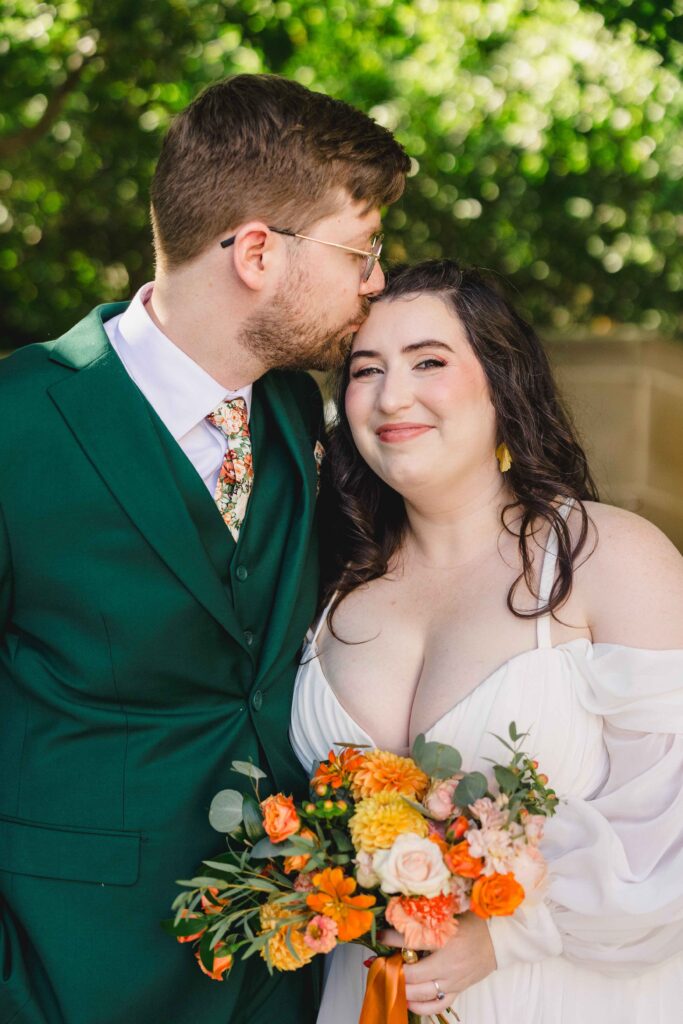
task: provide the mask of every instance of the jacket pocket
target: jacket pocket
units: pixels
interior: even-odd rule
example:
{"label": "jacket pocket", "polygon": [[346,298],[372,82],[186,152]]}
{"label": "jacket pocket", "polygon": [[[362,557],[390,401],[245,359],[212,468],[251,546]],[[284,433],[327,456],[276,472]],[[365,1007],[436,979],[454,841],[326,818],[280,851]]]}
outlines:
{"label": "jacket pocket", "polygon": [[43,824],[0,815],[0,870],[17,874],[65,880],[124,886],[134,885],[139,875],[141,837],[139,833],[110,830],[93,830]]}

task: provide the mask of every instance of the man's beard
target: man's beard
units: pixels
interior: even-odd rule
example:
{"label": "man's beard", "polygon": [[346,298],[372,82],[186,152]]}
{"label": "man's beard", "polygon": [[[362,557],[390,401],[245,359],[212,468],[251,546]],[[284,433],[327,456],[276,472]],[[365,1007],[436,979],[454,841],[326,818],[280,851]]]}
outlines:
{"label": "man's beard", "polygon": [[356,317],[342,325],[332,327],[320,318],[315,319],[301,310],[294,296],[306,296],[305,282],[300,278],[294,282],[289,281],[278,292],[268,310],[254,315],[243,326],[239,336],[240,343],[269,369],[330,371],[340,368],[349,354],[353,339],[352,326],[357,326],[367,318],[370,306],[368,298],[359,297],[359,307]]}

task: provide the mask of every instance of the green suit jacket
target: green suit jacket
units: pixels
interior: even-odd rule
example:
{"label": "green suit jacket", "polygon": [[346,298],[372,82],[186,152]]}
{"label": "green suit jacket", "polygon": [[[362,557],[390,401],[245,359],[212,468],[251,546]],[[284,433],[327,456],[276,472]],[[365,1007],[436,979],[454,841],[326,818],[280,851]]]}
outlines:
{"label": "green suit jacket", "polygon": [[239,543],[235,545],[203,482],[130,378],[107,340],[102,323],[126,306],[101,306],[57,341],[28,347],[0,364],[0,904],[0,1023],[5,1024],[130,1024],[262,1021],[273,1019],[302,1024],[312,1012],[305,971],[270,979],[260,959],[237,965],[227,983],[214,983],[200,974],[189,946],[176,944],[160,928],[181,877],[191,877],[202,859],[223,849],[223,839],[207,825],[207,808],[217,790],[249,783],[229,770],[233,758],[261,763],[278,789],[302,793],[305,782],[288,743],[289,709],[300,644],[314,612],[318,586],[314,518],[317,477],[314,447],[323,425],[316,384],[306,374],[271,372],[254,385],[251,418],[255,481]]}

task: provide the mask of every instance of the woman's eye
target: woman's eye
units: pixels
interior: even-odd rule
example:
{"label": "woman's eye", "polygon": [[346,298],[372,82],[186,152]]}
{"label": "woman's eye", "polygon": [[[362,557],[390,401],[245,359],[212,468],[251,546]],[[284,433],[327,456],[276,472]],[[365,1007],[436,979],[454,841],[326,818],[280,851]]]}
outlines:
{"label": "woman's eye", "polygon": [[427,369],[436,368],[442,367],[446,365],[445,361],[430,357],[423,360],[416,364],[416,369],[423,368]]}
{"label": "woman's eye", "polygon": [[373,376],[382,372],[379,367],[367,366],[354,371],[351,375],[353,379]]}

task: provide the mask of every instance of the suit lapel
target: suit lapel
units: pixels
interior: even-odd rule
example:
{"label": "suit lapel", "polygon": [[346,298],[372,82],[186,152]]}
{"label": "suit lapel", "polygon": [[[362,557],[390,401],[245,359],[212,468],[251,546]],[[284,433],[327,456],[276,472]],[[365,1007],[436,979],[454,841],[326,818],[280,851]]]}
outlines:
{"label": "suit lapel", "polygon": [[79,443],[115,498],[147,541],[177,577],[206,609],[241,646],[245,646],[243,634],[224,588],[204,548],[161,445],[157,431],[166,429],[129,377],[109,342],[101,322],[126,307],[118,304],[99,308],[55,344],[51,357],[78,370],[51,387],[49,393]]}
{"label": "suit lapel", "polygon": [[289,387],[279,373],[270,373],[259,382],[280,435],[292,458],[294,471],[298,474],[300,515],[294,517],[280,574],[272,612],[259,666],[259,676],[263,678],[277,659],[293,613],[301,582],[301,574],[308,550],[313,523],[317,485],[317,473],[313,451],[314,443],[310,437],[300,410]]}

